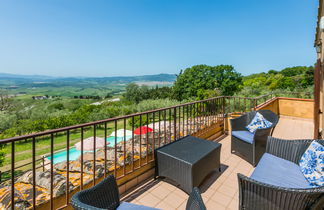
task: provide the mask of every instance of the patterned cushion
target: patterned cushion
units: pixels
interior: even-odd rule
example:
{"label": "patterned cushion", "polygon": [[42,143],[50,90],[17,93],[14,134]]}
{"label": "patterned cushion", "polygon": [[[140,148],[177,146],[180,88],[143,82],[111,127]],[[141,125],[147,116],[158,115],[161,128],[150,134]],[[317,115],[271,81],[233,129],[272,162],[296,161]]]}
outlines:
{"label": "patterned cushion", "polygon": [[258,129],[267,128],[272,126],[272,123],[264,118],[264,116],[258,112],[257,112],[255,116],[252,121],[251,121],[249,125],[246,126],[247,129],[252,133],[253,133]]}
{"label": "patterned cushion", "polygon": [[299,162],[299,165],[301,170],[305,177],[310,183],[311,185],[316,186],[324,186],[324,146],[323,146],[314,140],[307,149],[301,158]]}

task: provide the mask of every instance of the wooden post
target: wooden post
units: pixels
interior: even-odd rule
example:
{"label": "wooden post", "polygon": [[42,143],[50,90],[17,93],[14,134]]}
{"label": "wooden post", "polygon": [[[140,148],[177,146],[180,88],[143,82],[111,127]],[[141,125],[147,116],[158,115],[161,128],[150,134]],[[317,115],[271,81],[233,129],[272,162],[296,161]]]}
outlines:
{"label": "wooden post", "polygon": [[322,60],[318,59],[316,65],[314,75],[314,138],[317,139],[319,138],[319,128],[320,102],[320,87],[321,69],[321,61]]}
{"label": "wooden post", "polygon": [[254,98],[254,108],[253,106],[254,112],[256,110],[257,106],[257,100],[258,99]]}

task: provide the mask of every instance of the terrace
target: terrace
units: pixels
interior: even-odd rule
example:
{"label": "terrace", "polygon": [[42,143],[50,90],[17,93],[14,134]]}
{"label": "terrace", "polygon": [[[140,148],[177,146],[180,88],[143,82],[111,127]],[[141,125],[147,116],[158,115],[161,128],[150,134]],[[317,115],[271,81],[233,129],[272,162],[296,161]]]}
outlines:
{"label": "terrace", "polygon": [[[254,168],[251,164],[236,155],[231,153],[230,136],[226,135],[212,140],[222,144],[221,159],[222,169],[220,174],[217,170],[208,176],[204,181],[200,187],[203,199],[207,209],[227,210],[237,210],[239,205],[238,202],[239,197],[238,190],[237,172],[249,176],[250,176]],[[185,209],[188,198],[188,195],[180,189],[171,184],[173,180],[167,180],[157,179],[159,180],[148,179],[145,183],[124,195],[123,200],[137,204],[144,205],[161,209],[177,209],[181,210]],[[273,134],[274,137],[293,139],[313,139],[313,124],[311,120],[281,116],[279,123],[276,127]]]}
{"label": "terrace", "polygon": [[[0,188],[1,200],[0,198],[1,208],[31,208],[44,209],[71,208],[69,203],[72,195],[77,192],[97,184],[109,174],[115,174],[122,200],[153,207],[164,209],[184,209],[188,195],[173,185],[171,180],[160,179],[154,180],[153,176],[155,164],[154,155],[154,149],[187,135],[191,135],[221,143],[221,172],[214,172],[208,176],[200,187],[204,201],[208,209],[238,209],[238,192],[237,173],[250,175],[253,169],[252,165],[230,152],[229,120],[251,110],[270,109],[281,117],[272,136],[287,139],[312,139],[314,134],[313,113],[314,101],[310,99],[284,98],[270,94],[255,98],[228,97],[224,96],[141,113],[48,131],[41,133],[1,140],[1,143],[11,144],[11,173],[10,180],[3,181]],[[124,129],[134,130],[135,121],[139,121],[139,125],[152,127],[153,132],[131,136],[131,138],[118,142],[116,136],[114,146],[105,145],[104,148],[91,153],[83,153],[83,142],[86,135],[93,135],[95,139],[101,137],[107,139],[109,132]],[[50,156],[52,160],[55,153],[55,140],[62,137],[66,138],[66,161],[56,163],[49,161],[46,166],[37,160],[37,146],[38,142],[49,140]],[[32,141],[32,155],[30,167],[22,174],[16,175],[15,147],[26,141]],[[76,160],[70,160],[71,141],[77,137],[81,142],[81,156]],[[93,148],[96,148],[96,141],[93,141]]]}

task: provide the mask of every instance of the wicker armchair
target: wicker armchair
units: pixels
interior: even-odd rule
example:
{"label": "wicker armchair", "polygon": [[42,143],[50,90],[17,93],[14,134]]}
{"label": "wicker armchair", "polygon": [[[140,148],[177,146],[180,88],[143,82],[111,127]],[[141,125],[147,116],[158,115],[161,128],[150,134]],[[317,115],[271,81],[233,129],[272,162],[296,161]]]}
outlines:
{"label": "wicker armchair", "polygon": [[186,210],[206,210],[206,208],[205,206],[199,190],[197,187],[194,187],[191,193],[190,194],[189,198],[186,205]]}
{"label": "wicker armchair", "polygon": [[[154,210],[155,208],[148,207],[131,203],[124,202],[120,202],[118,187],[115,179],[113,175],[110,175],[98,184],[90,188],[76,193],[71,199],[71,204],[74,209],[81,210],[99,210],[103,209],[114,210],[130,210],[134,209],[139,210]],[[186,206],[186,210],[207,210],[204,204],[200,194],[199,189],[195,187],[192,191],[190,195]]]}
{"label": "wicker armchair", "polygon": [[118,210],[127,209],[148,210],[152,210],[156,208],[154,208],[143,206],[125,202],[120,202],[118,187],[115,179],[113,175],[110,175],[98,184],[88,189],[78,192],[73,196],[71,200],[71,204],[74,209],[81,210],[97,210],[104,209],[113,210],[120,209]]}
{"label": "wicker armchair", "polygon": [[[324,187],[292,188],[274,185],[258,181],[252,178],[254,176],[248,177],[238,173],[239,189],[239,209],[245,209],[282,210],[307,210],[305,209],[319,210],[324,209]],[[274,156],[277,158],[281,158],[281,160],[291,162],[291,164],[298,164],[301,157],[311,142],[313,140],[283,140],[269,137],[267,143],[266,154]],[[318,140],[318,142],[324,145],[324,140]],[[279,181],[280,185],[284,183],[284,181]],[[270,173],[270,168],[265,172]],[[289,176],[288,174],[283,174],[282,176]],[[258,165],[255,170],[260,166]],[[290,179],[289,177],[285,180]]]}
{"label": "wicker armchair", "polygon": [[[266,146],[267,138],[271,133],[272,129],[275,127],[278,122],[278,116],[270,110],[259,110],[258,112],[264,116],[268,121],[272,122],[272,126],[268,128],[262,129],[257,129],[254,134],[247,131],[246,126],[251,122],[255,115],[256,115],[256,111],[249,112],[237,118],[230,120],[232,132],[231,133],[231,152],[237,154],[250,163],[254,166],[256,166],[258,162],[264,153]],[[238,135],[244,135],[244,138]]]}

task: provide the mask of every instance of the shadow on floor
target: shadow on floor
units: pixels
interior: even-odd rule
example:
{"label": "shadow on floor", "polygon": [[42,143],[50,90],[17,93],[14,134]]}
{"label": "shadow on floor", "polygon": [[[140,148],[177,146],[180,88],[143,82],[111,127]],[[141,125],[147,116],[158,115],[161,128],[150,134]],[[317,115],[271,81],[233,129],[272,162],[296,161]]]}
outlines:
{"label": "shadow on floor", "polygon": [[130,202],[138,197],[142,194],[149,190],[159,183],[162,179],[154,179],[156,180],[151,180],[147,182],[142,184],[139,188],[135,189],[123,198],[122,200],[126,202]]}
{"label": "shadow on floor", "polygon": [[221,171],[215,170],[208,175],[204,180],[200,186],[199,188],[201,192],[202,193],[206,192],[211,185],[227,170],[229,166],[227,165],[221,164]]}

